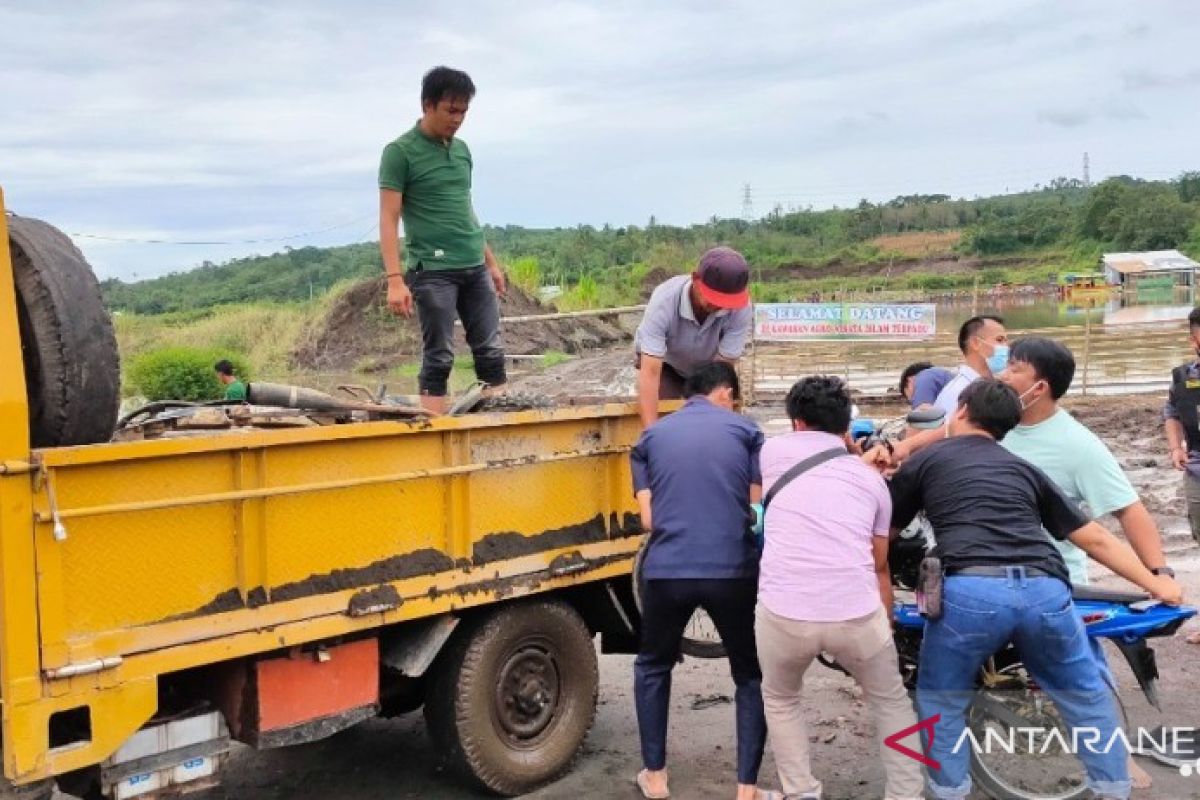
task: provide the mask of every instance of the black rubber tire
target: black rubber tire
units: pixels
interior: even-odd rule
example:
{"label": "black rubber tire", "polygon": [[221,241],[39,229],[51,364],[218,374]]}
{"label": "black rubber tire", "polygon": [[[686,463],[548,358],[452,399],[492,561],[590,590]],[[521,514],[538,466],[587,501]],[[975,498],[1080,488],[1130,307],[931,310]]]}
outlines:
{"label": "black rubber tire", "polygon": [[[723,642],[690,637],[685,634],[680,641],[680,650],[684,655],[702,659],[716,659],[726,657],[726,652]],[[631,578],[635,606],[639,614],[642,614],[641,578],[643,559],[647,549],[646,541],[642,543],[635,557]]]}
{"label": "black rubber tire", "polygon": [[120,397],[120,369],[115,335],[95,275],[68,237],[43,221],[13,215],[8,219],[9,245],[13,264],[30,418],[31,439],[34,448],[95,443],[111,440],[118,413]]}
{"label": "black rubber tire", "polygon": [[47,779],[33,783],[20,786],[14,786],[0,774],[0,800],[50,800],[54,792],[55,785],[53,779]]}
{"label": "black rubber tire", "polygon": [[[465,781],[487,791],[508,797],[526,793],[563,775],[576,756],[595,718],[599,677],[592,634],[577,613],[567,605],[552,600],[506,604],[458,633],[433,666],[424,711],[427,726],[439,753],[448,758],[448,766]],[[504,669],[530,650],[546,654],[556,686],[552,701],[541,706],[550,710],[544,725],[524,738],[506,729],[502,720],[503,677],[512,675]]]}
{"label": "black rubber tire", "polygon": [[[970,758],[970,774],[973,782],[977,789],[993,800],[1082,800],[1093,795],[1086,785],[1082,784],[1072,789],[1045,794],[1023,790],[1010,784],[1001,776],[996,774],[972,747]],[[1122,729],[1128,730],[1128,719],[1127,710],[1118,693],[1111,690],[1116,705]],[[1015,664],[1005,669],[1019,673],[1022,684],[1027,684],[1029,679],[1022,665]],[[972,720],[973,708],[968,711],[968,725]]]}

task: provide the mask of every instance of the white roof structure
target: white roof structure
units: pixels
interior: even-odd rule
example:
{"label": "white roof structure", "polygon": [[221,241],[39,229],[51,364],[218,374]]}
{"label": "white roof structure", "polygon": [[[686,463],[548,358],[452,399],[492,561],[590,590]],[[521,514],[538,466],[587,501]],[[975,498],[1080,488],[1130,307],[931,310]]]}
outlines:
{"label": "white roof structure", "polygon": [[1123,274],[1155,272],[1168,272],[1191,271],[1200,269],[1200,264],[1184,255],[1177,250],[1163,250],[1132,253],[1105,253],[1102,258],[1104,268]]}

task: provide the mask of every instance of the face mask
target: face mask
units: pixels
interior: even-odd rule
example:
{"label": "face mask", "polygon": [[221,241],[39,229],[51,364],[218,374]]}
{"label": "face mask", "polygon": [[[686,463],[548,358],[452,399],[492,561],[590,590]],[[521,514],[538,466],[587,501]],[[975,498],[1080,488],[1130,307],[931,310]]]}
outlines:
{"label": "face mask", "polygon": [[993,375],[997,375],[1005,369],[1008,363],[1009,351],[1009,346],[1002,344],[995,344],[992,355],[986,359],[987,366]]}
{"label": "face mask", "polygon": [[1027,391],[1019,395],[1019,401],[1023,412],[1036,403],[1038,398],[1026,403],[1025,398],[1037,388],[1038,382],[1035,382]]}

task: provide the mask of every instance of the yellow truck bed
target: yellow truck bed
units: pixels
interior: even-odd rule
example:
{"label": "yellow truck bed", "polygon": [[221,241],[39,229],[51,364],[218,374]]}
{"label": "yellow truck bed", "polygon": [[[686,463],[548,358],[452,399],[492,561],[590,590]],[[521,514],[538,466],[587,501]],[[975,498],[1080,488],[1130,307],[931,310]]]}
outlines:
{"label": "yellow truck bed", "polygon": [[21,358],[10,262],[0,251],[0,480],[0,695],[3,701],[3,772],[19,784],[102,763],[161,710],[167,678],[216,664],[257,663],[256,659],[313,643],[332,646],[403,628],[405,624],[539,593],[551,593],[629,575],[640,539],[627,453],[641,431],[634,405],[622,404],[402,422],[378,422],[289,430],[231,432],[205,437],[30,450]]}

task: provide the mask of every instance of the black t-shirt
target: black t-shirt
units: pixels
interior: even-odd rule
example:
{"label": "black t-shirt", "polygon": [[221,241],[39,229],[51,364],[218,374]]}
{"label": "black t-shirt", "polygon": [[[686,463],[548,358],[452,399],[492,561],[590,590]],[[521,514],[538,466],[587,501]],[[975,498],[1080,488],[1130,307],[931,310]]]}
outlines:
{"label": "black t-shirt", "polygon": [[893,528],[907,527],[917,512],[924,509],[934,529],[937,544],[935,551],[948,571],[971,566],[1035,566],[1069,582],[1069,574],[1061,555],[1044,531],[1061,540],[1090,521],[1043,472],[985,436],[970,435],[949,438],[929,446],[905,462],[889,483],[893,502]]}

